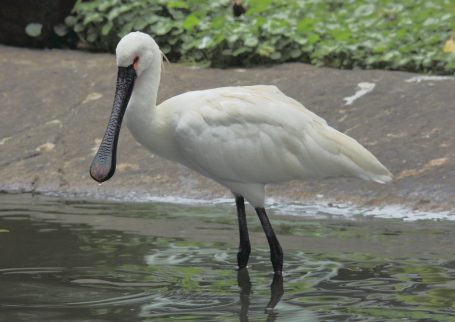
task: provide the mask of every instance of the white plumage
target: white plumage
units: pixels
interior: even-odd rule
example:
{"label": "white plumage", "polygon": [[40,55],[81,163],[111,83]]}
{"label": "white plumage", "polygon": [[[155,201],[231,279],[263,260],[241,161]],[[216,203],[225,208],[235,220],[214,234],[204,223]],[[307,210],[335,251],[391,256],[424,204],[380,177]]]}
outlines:
{"label": "white plumage", "polygon": [[243,196],[255,207],[268,238],[275,272],[282,272],[282,251],[265,213],[264,206],[264,185],[298,179],[340,177],[348,176],[384,183],[391,180],[391,173],[367,150],[355,140],[327,125],[325,120],[308,110],[300,103],[282,93],[277,87],[261,85],[256,86],[228,87],[188,92],[171,98],[156,106],[156,100],[160,79],[162,59],[159,48],[153,39],[144,33],[135,32],[127,35],[119,42],[116,52],[119,71],[116,96],[110,122],[99,151],[91,167],[91,176],[99,182],[107,180],[113,175],[115,168],[115,155],[119,126],[125,108],[127,125],[134,137],[152,152],[163,157],[180,163],[216,181],[230,189],[236,197],[241,241],[241,245],[238,259],[240,268],[246,266],[250,249],[243,202]]}
{"label": "white plumage", "polygon": [[[220,88],[188,92],[171,98],[154,107],[160,78],[161,56],[158,47],[155,43],[149,47],[154,51],[151,62],[152,67],[143,71],[138,77],[126,114],[127,125],[135,138],[152,152],[171,160],[176,161],[216,181],[232,190],[236,194],[242,195],[256,207],[264,205],[264,185],[298,179],[338,177],[349,176],[383,183],[391,180],[391,174],[371,153],[353,139],[327,125],[326,121],[307,109],[300,103],[282,93],[277,87],[264,85]],[[117,48],[117,61],[123,61],[124,52],[130,52],[137,43],[154,41],[148,36],[141,33],[133,33],[122,39]],[[128,66],[135,57],[125,60]],[[140,63],[144,63],[141,56]]]}

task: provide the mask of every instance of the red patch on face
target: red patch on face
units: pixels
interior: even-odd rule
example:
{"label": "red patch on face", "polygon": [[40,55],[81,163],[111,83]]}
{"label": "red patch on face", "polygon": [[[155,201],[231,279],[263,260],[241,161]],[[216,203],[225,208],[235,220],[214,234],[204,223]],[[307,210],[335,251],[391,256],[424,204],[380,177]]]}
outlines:
{"label": "red patch on face", "polygon": [[133,68],[136,70],[138,70],[139,64],[139,58],[137,55],[134,59],[133,64]]}

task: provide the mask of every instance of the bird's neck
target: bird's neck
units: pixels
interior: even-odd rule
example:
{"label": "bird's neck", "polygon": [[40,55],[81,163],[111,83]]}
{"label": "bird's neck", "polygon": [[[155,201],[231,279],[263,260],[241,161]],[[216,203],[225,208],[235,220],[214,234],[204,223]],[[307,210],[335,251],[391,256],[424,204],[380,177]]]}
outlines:
{"label": "bird's neck", "polygon": [[136,79],[134,88],[130,102],[130,104],[134,111],[138,113],[144,113],[148,114],[153,111],[156,105],[158,90],[160,82],[161,74],[161,65],[157,63],[151,66],[153,67],[147,69]]}
{"label": "bird's neck", "polygon": [[136,79],[134,88],[125,115],[128,128],[137,141],[149,148],[149,142],[157,135],[156,131],[159,131],[159,126],[155,125],[155,123],[159,122],[156,110],[157,95],[160,81],[161,71],[161,63],[156,63],[145,71]]}

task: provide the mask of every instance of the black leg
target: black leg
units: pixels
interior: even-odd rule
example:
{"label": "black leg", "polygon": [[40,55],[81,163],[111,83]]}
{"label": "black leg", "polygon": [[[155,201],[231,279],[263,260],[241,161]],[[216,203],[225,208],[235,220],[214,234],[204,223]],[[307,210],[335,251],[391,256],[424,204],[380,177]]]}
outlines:
{"label": "black leg", "polygon": [[268,218],[264,208],[256,208],[256,211],[261,223],[269,244],[271,260],[275,274],[281,275],[282,271],[283,263],[283,252],[278,240],[274,232],[270,222]]}
{"label": "black leg", "polygon": [[247,266],[248,261],[251,249],[248,231],[245,211],[244,198],[241,196],[236,196],[236,203],[238,219],[240,240],[239,246],[239,250],[237,256],[238,268],[241,269]]}

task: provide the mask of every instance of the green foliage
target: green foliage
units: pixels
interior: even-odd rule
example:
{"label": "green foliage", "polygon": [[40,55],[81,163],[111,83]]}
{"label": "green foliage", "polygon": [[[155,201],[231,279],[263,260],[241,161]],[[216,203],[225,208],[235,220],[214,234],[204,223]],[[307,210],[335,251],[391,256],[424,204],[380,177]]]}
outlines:
{"label": "green foliage", "polygon": [[239,66],[296,61],[341,68],[377,68],[451,74],[455,72],[455,54],[442,52],[442,48],[455,26],[455,2],[451,0],[371,0],[367,1],[355,0],[255,0],[243,1],[248,9],[245,15],[238,18],[233,17],[230,0],[207,1],[199,0],[176,1],[170,0],[142,0],[138,1],[116,0],[99,0],[84,2],[79,0],[75,6],[73,15],[67,19],[78,36],[93,49],[112,51],[121,37],[130,31],[139,30],[151,34],[159,44],[163,52],[173,61],[196,62],[212,66]]}
{"label": "green foliage", "polygon": [[25,30],[26,34],[30,36],[31,37],[37,37],[41,35],[42,28],[42,24],[38,23],[30,23],[26,26]]}

